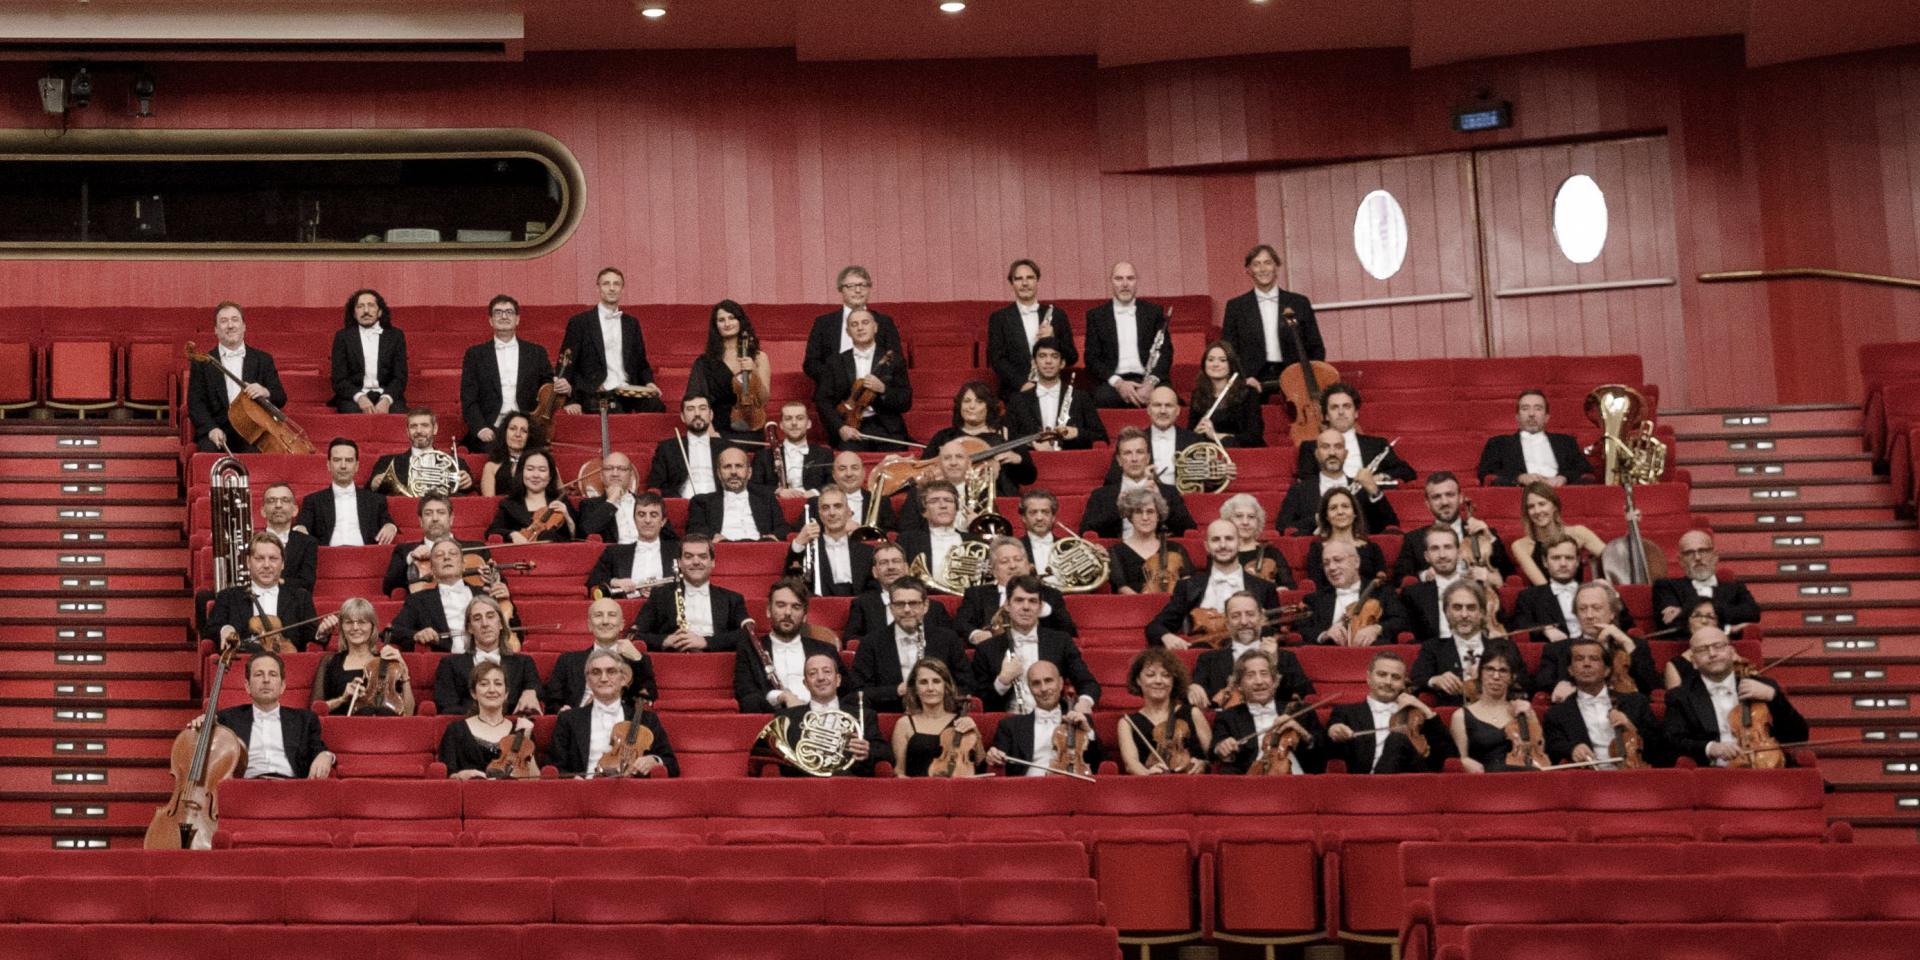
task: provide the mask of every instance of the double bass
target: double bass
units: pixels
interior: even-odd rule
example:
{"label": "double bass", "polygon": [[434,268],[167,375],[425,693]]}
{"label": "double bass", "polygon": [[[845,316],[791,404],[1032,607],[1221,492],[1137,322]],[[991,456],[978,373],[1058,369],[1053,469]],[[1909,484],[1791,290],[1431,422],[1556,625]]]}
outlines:
{"label": "double bass", "polygon": [[227,418],[236,433],[262,453],[314,454],[316,449],[304,430],[268,400],[253,397],[245,391],[246,384],[215,357],[198,351],[195,343],[189,340],[184,347],[189,362],[206,362],[241,389],[228,406]]}
{"label": "double bass", "polygon": [[247,748],[235,732],[217,722],[217,701],[224,679],[240,646],[235,643],[223,652],[208,694],[198,731],[189,727],[176,736],[169,761],[174,782],[171,797],[156,812],[144,837],[145,849],[210,849],[212,836],[218,828],[218,790],[221,783],[245,768]]}
{"label": "double bass", "polygon": [[1289,433],[1295,442],[1314,441],[1324,428],[1322,397],[1325,388],[1340,380],[1338,369],[1323,361],[1308,359],[1299,330],[1299,323],[1292,308],[1283,308],[1281,320],[1289,335],[1297,362],[1282,369],[1278,382],[1280,390],[1294,409],[1294,420]]}

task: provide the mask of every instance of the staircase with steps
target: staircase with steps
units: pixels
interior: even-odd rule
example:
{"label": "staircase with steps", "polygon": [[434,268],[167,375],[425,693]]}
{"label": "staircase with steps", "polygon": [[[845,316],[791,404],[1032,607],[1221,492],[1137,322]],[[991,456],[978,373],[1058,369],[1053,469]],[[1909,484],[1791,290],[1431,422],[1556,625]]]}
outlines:
{"label": "staircase with steps", "polygon": [[0,544],[0,848],[137,846],[154,809],[169,793],[168,755],[174,735],[195,712],[195,650],[190,644],[191,608],[185,504],[177,433],[168,425],[44,422],[0,425],[0,523],[9,535]]}
{"label": "staircase with steps", "polygon": [[1679,444],[1676,463],[1693,477],[1692,509],[1712,523],[1723,570],[1747,582],[1764,609],[1764,649],[1770,659],[1814,646],[1772,671],[1812,726],[1812,738],[1862,737],[1863,744],[1820,746],[1820,767],[1833,789],[1826,808],[1830,819],[1850,821],[1860,842],[1920,842],[1920,529],[1895,515],[1896,499],[1886,477],[1875,475],[1864,447],[1858,406],[1824,405],[1662,412],[1661,422],[1675,430]]}

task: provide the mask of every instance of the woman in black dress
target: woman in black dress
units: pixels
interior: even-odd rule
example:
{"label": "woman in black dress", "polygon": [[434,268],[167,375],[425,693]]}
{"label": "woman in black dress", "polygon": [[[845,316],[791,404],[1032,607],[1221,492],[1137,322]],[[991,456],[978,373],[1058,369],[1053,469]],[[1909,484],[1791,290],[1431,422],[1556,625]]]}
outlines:
{"label": "woman in black dress", "polygon": [[1526,714],[1529,722],[1538,731],[1540,720],[1527,699],[1508,699],[1514,680],[1512,670],[1506,659],[1501,657],[1483,657],[1475,673],[1480,688],[1478,698],[1456,711],[1451,721],[1450,729],[1463,769],[1470,773],[1499,772],[1526,768],[1509,766],[1506,761],[1512,746],[1504,727],[1521,714]]}
{"label": "woman in black dress", "polygon": [[468,686],[475,706],[471,714],[445,728],[439,746],[439,757],[452,779],[477,779],[487,777],[485,766],[500,755],[498,743],[519,728],[532,735],[532,721],[523,717],[509,717],[504,712],[507,699],[507,680],[505,670],[497,663],[483,662],[473,668]]}
{"label": "woman in black dress", "polygon": [[[1110,549],[1110,583],[1115,593],[1170,593],[1168,576],[1174,582],[1195,570],[1191,558],[1183,547],[1166,536],[1163,523],[1168,509],[1164,498],[1156,488],[1144,487],[1121,492],[1117,502],[1118,511],[1130,522],[1132,534]],[[1157,574],[1150,583],[1149,573]]]}
{"label": "woman in black dress", "polygon": [[552,504],[561,521],[551,529],[540,533],[534,539],[541,542],[563,542],[577,539],[572,511],[564,496],[555,496],[554,469],[552,455],[547,450],[534,450],[523,456],[521,463],[521,480],[515,493],[501,500],[492,523],[487,530],[487,536],[498,535],[511,543],[527,543],[530,539],[521,533],[546,506]]}
{"label": "woman in black dress", "polygon": [[913,665],[907,676],[909,694],[904,703],[904,715],[894,726],[891,739],[894,756],[900,760],[895,770],[896,777],[926,777],[931,763],[942,754],[941,733],[951,726],[959,734],[978,729],[971,718],[960,715],[961,702],[947,665],[936,658],[923,658]]}
{"label": "woman in black dress", "polygon": [[[929,457],[937,456],[941,447],[952,440],[971,437],[980,440],[988,446],[998,445],[1011,439],[1004,418],[1004,409],[990,386],[983,381],[976,380],[965,383],[955,395],[950,426],[937,431],[929,440],[923,455]],[[1016,494],[1020,487],[1033,483],[1038,475],[1026,448],[1002,452],[996,457],[1002,466],[996,495],[1009,496]]]}
{"label": "woman in black dress", "polygon": [[532,422],[524,412],[516,412],[508,415],[488,449],[488,459],[482,470],[480,481],[480,494],[489,497],[510,495],[518,481],[521,461],[529,446],[532,432]]}
{"label": "woman in black dress", "polygon": [[1203,355],[1202,368],[1188,406],[1188,428],[1227,448],[1265,447],[1261,392],[1248,386],[1238,358],[1232,346],[1222,339],[1208,345]]}
{"label": "woman in black dress", "polygon": [[[1212,733],[1204,712],[1193,709],[1184,695],[1191,685],[1190,673],[1179,658],[1163,647],[1151,647],[1141,651],[1131,663],[1127,681],[1128,691],[1144,700],[1141,709],[1123,718],[1119,738],[1123,769],[1129,774],[1140,775],[1175,773],[1188,774],[1206,773]],[[1165,738],[1184,747],[1189,757],[1185,764],[1175,764],[1156,742],[1155,730],[1166,729],[1172,734],[1180,721],[1188,724],[1184,739]]]}
{"label": "woman in black dress", "polygon": [[736,396],[733,377],[749,370],[764,394],[770,382],[769,360],[744,309],[731,299],[719,302],[711,310],[705,350],[692,364],[685,395],[705,397],[709,402],[713,423],[719,431],[733,438],[762,439],[761,431],[733,419]]}
{"label": "woman in black dress", "polygon": [[[380,644],[376,651],[377,615],[370,601],[356,597],[344,601],[338,615],[338,629],[342,638],[340,649],[323,660],[315,680],[313,707],[317,712],[324,703],[329,714],[342,715],[351,707],[355,716],[412,716],[415,708],[406,664],[400,652],[392,645]],[[367,672],[386,659],[395,691],[403,703],[400,712],[367,701]]]}
{"label": "woman in black dress", "polygon": [[1319,509],[1315,537],[1308,550],[1307,565],[1308,574],[1318,582],[1324,582],[1323,552],[1325,543],[1335,540],[1343,541],[1353,546],[1359,558],[1361,581],[1370,581],[1387,566],[1385,555],[1380,546],[1369,539],[1366,520],[1351,491],[1337,488],[1327,492],[1322,498]]}

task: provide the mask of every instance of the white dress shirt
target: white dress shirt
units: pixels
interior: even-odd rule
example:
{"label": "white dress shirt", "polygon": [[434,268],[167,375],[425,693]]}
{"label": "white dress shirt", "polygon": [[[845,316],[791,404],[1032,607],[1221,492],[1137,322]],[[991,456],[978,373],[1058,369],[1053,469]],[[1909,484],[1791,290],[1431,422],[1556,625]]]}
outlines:
{"label": "white dress shirt", "polygon": [[[912,668],[924,654],[924,641],[925,631],[924,624],[919,634],[907,634],[896,626],[894,632],[897,656],[901,667],[901,674],[904,680],[910,673]],[[913,695],[909,690],[909,696]]]}
{"label": "white dress shirt", "polygon": [[1609,716],[1613,707],[1609,693],[1604,688],[1598,695],[1591,695],[1584,692],[1576,692],[1577,704],[1586,729],[1588,741],[1596,760],[1611,760],[1610,747],[1615,734]]}
{"label": "white dress shirt", "polygon": [[1036,708],[1032,715],[1034,719],[1034,739],[1031,750],[1032,760],[1035,765],[1024,769],[1023,776],[1045,776],[1048,772],[1042,768],[1054,766],[1057,758],[1053,749],[1053,735],[1061,723],[1062,711],[1058,705],[1053,709],[1044,711]]}
{"label": "white dress shirt", "polygon": [[290,525],[284,529],[275,529],[270,525],[265,528],[265,532],[273,535],[282,545],[283,549],[289,544],[291,535],[293,531]]}
{"label": "white dress shirt", "polygon": [[1544,431],[1532,432],[1520,431],[1518,435],[1527,472],[1545,477],[1559,476],[1559,467],[1547,435]]}
{"label": "white dress shirt", "polygon": [[1163,429],[1149,426],[1150,449],[1154,473],[1160,482],[1171,484],[1175,480],[1174,469],[1175,457],[1177,453],[1175,429]]}
{"label": "white dress shirt", "polygon": [[850,348],[854,363],[855,380],[871,375],[877,345],[873,345],[862,351],[856,348]]}
{"label": "white dress shirt", "polygon": [[717,489],[711,450],[713,439],[711,435],[696,435],[689,433],[685,435],[685,450],[689,479],[683,486],[681,497],[688,498],[698,494],[712,492]]}
{"label": "white dress shirt", "polygon": [[936,580],[943,579],[948,553],[964,539],[953,527],[929,527],[930,554],[929,561],[929,571]]}
{"label": "white dress shirt", "polygon": [[808,699],[810,695],[804,681],[806,654],[799,636],[785,639],[770,634],[768,643],[776,677],[780,679],[781,689],[769,690],[768,697],[769,703],[777,703],[782,692],[789,692],[802,699]]}
{"label": "white dress shirt", "polygon": [[1349,478],[1343,474],[1330,477],[1323,472],[1316,474],[1319,486],[1319,491],[1322,497],[1331,490],[1338,489],[1349,489]]}
{"label": "white dress shirt", "polygon": [[243,776],[252,777],[267,775],[292,777],[294,773],[286,752],[279,706],[264,712],[255,705],[252,709],[254,718],[247,749],[247,766]]}
{"label": "white dress shirt", "polygon": [[1199,606],[1218,612],[1224,613],[1226,600],[1236,593],[1245,589],[1245,577],[1244,568],[1236,569],[1231,572],[1224,572],[1214,567],[1210,573],[1207,589]]}
{"label": "white dress shirt", "polygon": [[474,592],[463,581],[450,584],[440,584],[437,589],[441,606],[450,634],[450,653],[460,653],[466,651],[468,640],[466,629],[466,613]]}
{"label": "white dress shirt", "polygon": [[604,390],[612,390],[627,385],[627,373],[624,368],[623,334],[621,321],[623,314],[617,307],[610,312],[604,303],[597,308],[600,331],[605,347],[604,351],[607,373],[600,387]]}
{"label": "white dress shirt", "polygon": [[1374,729],[1381,732],[1372,735],[1373,745],[1373,766],[1377,767],[1383,754],[1385,745],[1389,735],[1385,732],[1391,724],[1393,716],[1399,709],[1398,704],[1393,702],[1383,703],[1369,695],[1366,701],[1372,717]]}
{"label": "white dress shirt", "polygon": [[1062,389],[1062,384],[1057,381],[1052,386],[1036,385],[1034,391],[1042,427],[1048,429],[1054,428],[1058,423]]}
{"label": "white dress shirt", "polygon": [[1139,347],[1137,317],[1137,302],[1123,305],[1113,301],[1117,357],[1114,375],[1109,377],[1109,383],[1117,385],[1125,374],[1143,375],[1149,371],[1145,370]]}
{"label": "white dress shirt", "polygon": [[1018,303],[1016,300],[1015,304],[1024,329],[1026,346],[1029,354],[1038,337],[1038,332],[1040,317],[1040,306],[1037,302],[1031,305]]}
{"label": "white dress shirt", "polygon": [[[1278,705],[1271,701],[1264,705],[1248,702],[1249,711],[1254,724],[1256,742],[1260,741],[1278,721],[1280,715]],[[1291,770],[1293,774],[1300,775],[1305,773],[1296,749],[1289,754]]]}
{"label": "white dress shirt", "polygon": [[357,488],[351,485],[343,487],[334,484],[331,489],[335,513],[335,518],[329,546],[360,546],[369,542],[363,535],[359,521]]}
{"label": "white dress shirt", "polygon": [[[1729,723],[1729,715],[1739,706],[1738,678],[1731,672],[1719,682],[1708,680],[1703,676],[1702,680],[1713,702],[1719,742],[1726,743],[1735,742]],[[1715,759],[1712,765],[1723,767],[1727,765],[1726,759]]]}
{"label": "white dress shirt", "polygon": [[658,579],[664,576],[663,560],[661,556],[661,543],[658,538],[650,541],[641,541],[636,538],[634,542],[634,552],[628,578],[638,581]]}
{"label": "white dress shirt", "polygon": [[595,699],[592,704],[586,768],[589,772],[596,769],[601,758],[608,750],[614,728],[626,719],[622,705],[617,700],[612,703],[602,703]]}
{"label": "white dress shirt", "polygon": [[1550,581],[1549,586],[1561,610],[1564,626],[1570,637],[1582,635],[1582,631],[1579,620],[1574,611],[1573,603],[1580,584],[1575,581],[1566,582]]}
{"label": "white dress shirt", "polygon": [[1352,605],[1358,602],[1361,589],[1357,582],[1354,586],[1347,588],[1336,588],[1335,598],[1332,609],[1332,623],[1338,624],[1344,618],[1347,611]]}
{"label": "white dress shirt", "polygon": [[1477,671],[1477,667],[1485,652],[1484,639],[1477,635],[1472,637],[1453,637],[1454,645],[1463,678],[1471,678]]}
{"label": "white dress shirt", "polygon": [[[1253,291],[1261,320],[1267,362],[1279,363],[1283,355],[1280,337],[1281,326],[1278,299],[1278,289],[1277,284],[1271,291],[1263,292],[1256,287]],[[1250,362],[1254,358],[1245,358]]]}
{"label": "white dress shirt", "polygon": [[754,520],[750,498],[745,489],[738,491],[722,491],[722,522],[720,530],[720,539],[734,541],[745,541],[758,540],[761,535]]}
{"label": "white dress shirt", "polygon": [[1699,598],[1712,599],[1714,591],[1718,584],[1717,575],[1710,575],[1706,580],[1689,580]]}
{"label": "white dress shirt", "polygon": [[504,421],[506,414],[518,410],[517,401],[520,346],[516,337],[503,342],[494,339],[495,359],[501,385],[501,397],[500,422]]}
{"label": "white dress shirt", "polygon": [[632,543],[638,539],[638,529],[633,517],[635,496],[630,492],[625,492],[617,499],[608,500],[609,506],[613,509],[616,522],[618,543]]}
{"label": "white dress shirt", "polygon": [[233,375],[233,379],[223,378],[229,405],[236,399],[243,388],[244,376],[243,372],[246,349],[244,344],[239,348],[232,350],[223,347],[219,348],[218,353],[221,365]]}
{"label": "white dress shirt", "polygon": [[1444,598],[1448,589],[1463,577],[1458,566],[1453,576],[1442,578],[1436,571],[1435,576],[1436,597],[1439,598],[1438,635],[1443,638],[1449,638],[1453,636],[1449,620],[1445,615],[1445,607]]}
{"label": "white dress shirt", "polygon": [[1342,469],[1345,476],[1349,478],[1355,477],[1364,465],[1361,459],[1361,450],[1357,430],[1349,429],[1343,434],[1346,457]]}
{"label": "white dress shirt", "polygon": [[810,448],[806,443],[796,444],[790,441],[783,440],[783,457],[785,469],[785,476],[781,478],[781,486],[791,489],[801,490],[808,489],[805,484],[805,458]]}
{"label": "white dress shirt", "polygon": [[381,388],[378,379],[378,355],[383,326],[378,323],[371,326],[358,328],[359,340],[364,363],[364,371],[361,385],[362,389],[356,397],[363,397],[367,392]]}
{"label": "white dress shirt", "polygon": [[851,516],[855,518],[856,523],[864,523],[866,515],[865,508],[866,503],[864,490],[846,493],[848,508]]}
{"label": "white dress shirt", "polygon": [[262,588],[258,584],[254,584],[251,591],[256,612],[269,616],[278,616],[278,602],[280,595],[280,588],[278,584],[270,587]]}
{"label": "white dress shirt", "polygon": [[839,700],[836,696],[826,701],[809,700],[808,707],[810,712],[836,712],[841,710]]}
{"label": "white dress shirt", "polygon": [[1055,538],[1049,533],[1044,535],[1029,535],[1028,540],[1032,555],[1034,570],[1040,572],[1048,571]]}
{"label": "white dress shirt", "polygon": [[685,616],[689,630],[699,636],[710,638],[716,633],[712,612],[712,605],[710,584],[693,585],[683,584]]}
{"label": "white dress shirt", "polygon": [[851,563],[849,549],[849,539],[843,536],[837,539],[823,533],[819,540],[829,568],[826,572],[830,583],[851,583]]}
{"label": "white dress shirt", "polygon": [[853,345],[847,326],[847,321],[853,309],[843,305],[841,316],[841,321],[838,350],[842,352],[852,349]]}
{"label": "white dress shirt", "polygon": [[[1017,684],[1025,684],[1027,671],[1040,659],[1037,627],[1033,633],[1023,635],[1010,628],[1009,633],[1010,642],[1007,656],[1019,658],[1021,663],[1020,674],[1013,682]],[[1011,685],[1002,684],[997,675],[994,681],[994,688],[997,694],[1005,695],[1012,689]]]}

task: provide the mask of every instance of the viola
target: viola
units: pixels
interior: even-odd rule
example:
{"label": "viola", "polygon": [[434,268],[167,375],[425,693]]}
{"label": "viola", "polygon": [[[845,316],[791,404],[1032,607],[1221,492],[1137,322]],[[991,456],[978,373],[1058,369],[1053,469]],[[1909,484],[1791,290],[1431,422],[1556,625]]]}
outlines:
{"label": "viola", "polygon": [[1531,714],[1516,711],[1503,729],[1509,741],[1510,749],[1505,760],[1507,766],[1522,769],[1544,770],[1552,765],[1545,752],[1541,726],[1534,722]]}
{"label": "viola", "polygon": [[[1225,614],[1205,607],[1196,607],[1189,615],[1190,629],[1186,637],[1192,646],[1219,649],[1230,641],[1232,633]],[[1296,603],[1266,610],[1269,626],[1291,626],[1311,618],[1311,611],[1305,603]]]}
{"label": "viola", "polygon": [[752,361],[758,350],[753,338],[743,331],[736,339],[738,358],[747,361],[743,369],[733,374],[732,383],[735,400],[732,416],[732,427],[740,432],[762,430],[767,422],[768,387],[756,375],[755,365]]}
{"label": "viola", "polygon": [[1076,724],[1062,723],[1057,726],[1052,738],[1055,768],[1076,775],[1091,776],[1092,771],[1086,755],[1087,741]]}
{"label": "viola", "polygon": [[404,697],[403,683],[392,661],[377,657],[377,664],[371,662],[363,672],[363,682],[365,691],[358,700],[350,702],[348,714],[358,716],[405,716],[411,713],[410,706]]}
{"label": "viola", "polygon": [[292,653],[296,651],[295,644],[285,636],[286,626],[280,617],[266,614],[256,614],[247,621],[248,640],[257,644],[261,650],[278,654]]}
{"label": "viola", "polygon": [[653,731],[643,723],[645,702],[636,702],[634,719],[616,724],[611,732],[609,748],[601,758],[593,773],[593,777],[630,777],[636,775],[640,761],[650,751],[654,741]]}
{"label": "viola", "polygon": [[1193,759],[1187,745],[1193,731],[1190,722],[1175,708],[1169,703],[1168,719],[1152,727],[1151,748],[1160,761],[1165,765],[1169,773],[1185,773],[1192,765]]}
{"label": "viola", "polygon": [[927,776],[938,778],[971,777],[975,775],[975,767],[985,758],[978,726],[961,733],[956,727],[958,719],[965,716],[970,704],[962,703],[954,722],[950,724],[940,732],[941,753],[930,764]]}
{"label": "viola", "polygon": [[1143,562],[1143,593],[1171,593],[1177,583],[1189,572],[1186,558],[1181,554],[1170,550],[1163,535],[1159,550]]}
{"label": "viola", "polygon": [[1300,744],[1302,736],[1300,731],[1287,723],[1331,701],[1334,697],[1327,697],[1316,703],[1302,706],[1297,698],[1291,699],[1280,717],[1260,740],[1260,752],[1246,773],[1251,776],[1291,775],[1293,771],[1292,759]]}
{"label": "viola", "polygon": [[[851,427],[858,431],[878,393],[868,387],[864,383],[856,382],[848,399],[837,405],[836,409],[843,419],[843,425]],[[870,372],[871,376],[879,377],[880,371],[894,361],[894,352],[886,349],[871,365]]]}
{"label": "viola", "polygon": [[198,731],[184,728],[176,737],[170,753],[170,768],[173,780],[172,792],[167,802],[157,809],[149,825],[143,844],[146,849],[210,849],[212,837],[218,828],[218,793],[220,784],[245,767],[246,746],[232,730],[216,722],[217,699],[225,677],[240,647],[235,643],[222,653],[216,674],[208,690],[206,704]]}
{"label": "viola", "polygon": [[235,432],[262,453],[314,454],[316,449],[304,430],[268,400],[254,398],[245,391],[245,383],[211,354],[198,352],[194,342],[184,345],[188,361],[207,363],[232,382],[242,388],[228,407],[228,419]]}
{"label": "viola", "polygon": [[1638,686],[1631,674],[1631,653],[1618,643],[1609,643],[1608,648],[1609,677],[1608,686],[1614,694],[1638,693]]}
{"label": "viola", "polygon": [[1623,722],[1614,725],[1615,735],[1609,749],[1609,755],[1619,761],[1618,766],[1622,769],[1642,769],[1650,766],[1643,756],[1644,741],[1634,724],[1623,717]]}
{"label": "viola", "polygon": [[535,541],[543,534],[560,528],[566,524],[569,516],[559,511],[570,491],[577,493],[589,480],[598,475],[598,470],[590,474],[584,474],[561,485],[549,498],[547,503],[533,515],[528,525],[517,531],[527,541]]}
{"label": "viola", "polygon": [[1247,573],[1278,585],[1280,581],[1282,559],[1271,551],[1267,544],[1261,543],[1256,549],[1254,557],[1242,565]]}
{"label": "viola", "polygon": [[[544,445],[544,438],[550,437],[554,415],[563,405],[565,397],[555,391],[553,381],[541,385],[537,393],[535,406],[528,414],[532,431],[529,440],[529,449]],[[570,349],[563,349],[558,359],[554,379],[565,379],[572,360]]]}
{"label": "viola", "polygon": [[[1778,769],[1786,765],[1787,757],[1779,742],[1773,735],[1771,711],[1767,703],[1743,700],[1728,713],[1728,728],[1742,753],[1728,760],[1728,766],[1733,768]],[[1747,661],[1741,660],[1735,663],[1734,675],[1738,679],[1746,679],[1757,676],[1758,672]]]}
{"label": "viola", "polygon": [[1290,336],[1297,362],[1289,365],[1280,373],[1279,388],[1294,410],[1294,421],[1291,427],[1291,436],[1295,442],[1314,441],[1324,428],[1321,400],[1324,388],[1340,380],[1340,371],[1324,361],[1308,360],[1299,331],[1299,324],[1292,308],[1283,309],[1281,319]]}
{"label": "viola", "polygon": [[[1467,532],[1462,545],[1464,550],[1466,563],[1469,568],[1487,568],[1492,565],[1489,547],[1482,536]],[[1474,505],[1471,499],[1462,498],[1460,509],[1460,517],[1463,530],[1469,530],[1474,518]]]}
{"label": "viola", "polygon": [[1391,578],[1391,571],[1383,570],[1362,589],[1355,603],[1351,604],[1342,621],[1350,638],[1354,632],[1367,627],[1379,624],[1384,612],[1382,603],[1378,597],[1378,591],[1385,588]]}
{"label": "viola", "polygon": [[496,745],[498,755],[486,765],[485,774],[488,779],[537,779],[541,775],[535,756],[534,742],[530,734],[530,724],[516,723],[512,734],[499,740]]}
{"label": "viola", "polygon": [[1398,732],[1407,738],[1419,756],[1425,758],[1431,756],[1431,745],[1425,734],[1424,725],[1425,715],[1415,707],[1409,706],[1402,708],[1391,716],[1389,726],[1390,732]]}

